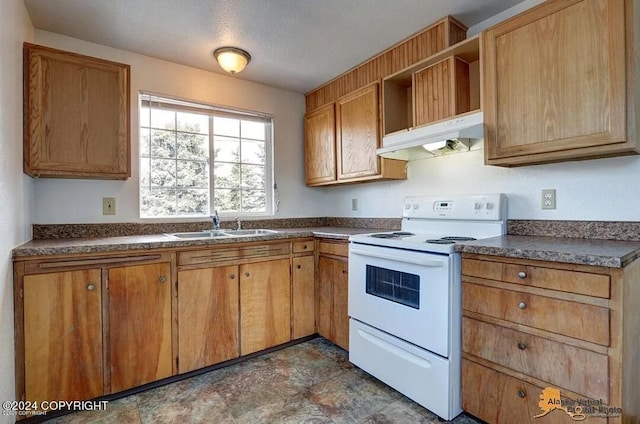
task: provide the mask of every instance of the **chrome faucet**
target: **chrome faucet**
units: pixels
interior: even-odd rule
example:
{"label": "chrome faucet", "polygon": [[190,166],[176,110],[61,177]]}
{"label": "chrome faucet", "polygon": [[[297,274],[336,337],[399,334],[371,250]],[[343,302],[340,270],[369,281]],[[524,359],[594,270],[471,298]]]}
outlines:
{"label": "chrome faucet", "polygon": [[215,230],[219,230],[220,228],[220,219],[218,215],[218,211],[216,209],[214,212],[214,215],[211,215],[212,225],[212,229]]}
{"label": "chrome faucet", "polygon": [[237,227],[236,230],[240,230],[242,229],[242,225],[241,220],[239,217],[234,218],[236,219],[236,223]]}

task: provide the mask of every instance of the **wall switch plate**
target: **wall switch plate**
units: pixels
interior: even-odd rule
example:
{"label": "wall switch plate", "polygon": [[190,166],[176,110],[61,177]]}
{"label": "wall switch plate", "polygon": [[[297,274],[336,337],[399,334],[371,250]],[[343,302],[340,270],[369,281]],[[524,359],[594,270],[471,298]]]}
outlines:
{"label": "wall switch plate", "polygon": [[103,215],[115,215],[116,213],[116,199],[113,197],[106,197],[104,198],[103,199]]}
{"label": "wall switch plate", "polygon": [[358,199],[356,198],[352,198],[351,203],[352,212],[353,211],[357,211],[358,209]]}
{"label": "wall switch plate", "polygon": [[556,189],[543,189],[541,192],[541,209],[545,210],[552,209],[556,209]]}

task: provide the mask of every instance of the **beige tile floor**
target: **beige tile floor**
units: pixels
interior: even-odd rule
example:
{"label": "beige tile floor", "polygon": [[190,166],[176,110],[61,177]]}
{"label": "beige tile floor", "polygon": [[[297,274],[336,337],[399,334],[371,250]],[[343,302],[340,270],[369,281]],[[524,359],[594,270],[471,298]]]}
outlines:
{"label": "beige tile floor", "polygon": [[[441,423],[436,416],[389,387],[350,364],[346,352],[321,337],[307,342],[224,368],[114,401],[110,402],[105,411],[79,412],[47,421],[47,423],[133,423],[214,423],[218,424],[283,423],[296,423],[332,424],[351,423],[384,424]],[[474,424],[479,422],[463,414],[452,421],[457,424]]]}

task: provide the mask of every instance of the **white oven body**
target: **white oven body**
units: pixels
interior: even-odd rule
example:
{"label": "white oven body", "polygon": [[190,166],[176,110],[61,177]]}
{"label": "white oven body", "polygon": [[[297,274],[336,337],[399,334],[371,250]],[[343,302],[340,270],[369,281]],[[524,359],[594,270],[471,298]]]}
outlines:
{"label": "white oven body", "polygon": [[460,254],[440,254],[361,244],[351,242],[349,256],[349,305],[350,327],[349,360],[353,363],[443,418],[449,420],[460,414],[460,323],[461,319]]}

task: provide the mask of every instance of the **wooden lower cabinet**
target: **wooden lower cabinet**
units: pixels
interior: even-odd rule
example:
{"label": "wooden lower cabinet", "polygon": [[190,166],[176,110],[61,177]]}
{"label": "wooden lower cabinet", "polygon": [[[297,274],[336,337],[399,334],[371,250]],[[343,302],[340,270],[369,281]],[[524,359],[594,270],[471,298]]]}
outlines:
{"label": "wooden lower cabinet", "polygon": [[318,333],[322,336],[332,341],[339,346],[347,350],[349,345],[348,289],[348,262],[347,258],[330,257],[320,255],[318,263]]}
{"label": "wooden lower cabinet", "polygon": [[171,267],[169,262],[163,263],[129,266],[109,269],[109,351],[111,367],[111,392],[117,392],[167,377],[173,375],[171,317]]}
{"label": "wooden lower cabinet", "polygon": [[277,260],[244,264],[240,265],[240,292],[241,342],[240,346],[241,355],[245,355],[284,343],[291,340],[291,295],[290,258]]}
{"label": "wooden lower cabinet", "polygon": [[24,277],[24,325],[25,331],[24,337],[25,401],[61,400],[83,400],[97,397],[103,395],[103,364],[101,280],[100,268],[83,270],[30,275]]}
{"label": "wooden lower cabinet", "polygon": [[292,326],[292,338],[296,339],[314,334],[315,330],[315,260],[314,256],[302,256],[292,258],[292,316],[291,320]]}
{"label": "wooden lower cabinet", "polygon": [[239,266],[233,265],[182,271],[178,272],[178,341],[179,373],[184,373],[239,357]]}

